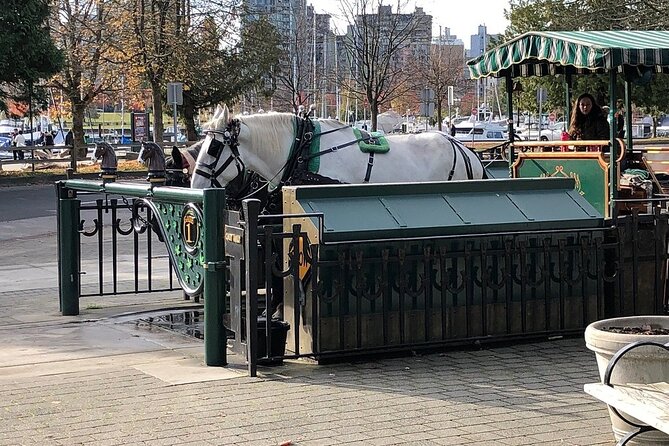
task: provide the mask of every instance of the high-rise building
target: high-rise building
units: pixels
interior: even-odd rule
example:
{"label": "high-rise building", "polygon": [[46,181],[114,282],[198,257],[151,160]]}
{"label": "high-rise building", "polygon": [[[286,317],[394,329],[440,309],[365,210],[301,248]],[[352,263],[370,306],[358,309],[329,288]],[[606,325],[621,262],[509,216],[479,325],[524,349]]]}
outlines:
{"label": "high-rise building", "polygon": [[484,53],[486,50],[492,39],[496,39],[500,37],[500,34],[488,34],[486,25],[479,25],[477,33],[470,36],[470,49],[468,55],[467,53],[468,58],[474,58]]}
{"label": "high-rise building", "polygon": [[296,28],[298,19],[301,15],[305,15],[309,9],[313,15],[313,7],[307,8],[306,0],[244,0],[243,6],[248,11],[242,20],[249,21],[257,20],[262,17],[265,18],[274,25],[279,33],[284,36],[288,36],[292,34]]}
{"label": "high-rise building", "polygon": [[[484,53],[488,47],[492,39],[496,39],[501,35],[497,34],[488,34],[486,25],[479,25],[477,34],[471,35],[470,40],[471,47],[467,54],[467,59],[472,59]],[[476,81],[476,86],[475,93],[476,101],[480,108],[487,109],[491,108],[490,99],[488,96],[488,92],[493,90],[497,84],[497,80],[494,78],[484,78]]]}
{"label": "high-rise building", "polygon": [[432,43],[438,45],[449,45],[462,46],[464,50],[464,44],[462,40],[458,38],[456,34],[451,34],[450,27],[440,27],[440,34],[437,36],[433,36]]}
{"label": "high-rise building", "polygon": [[411,28],[411,33],[405,41],[402,46],[411,50],[411,53],[415,56],[428,54],[432,36],[432,16],[425,13],[423,8],[416,7],[414,13],[393,13],[391,5],[380,5],[377,13],[358,15],[355,19],[353,26],[360,27],[368,24],[376,27],[378,24],[379,38],[383,39],[387,36],[396,36],[404,29]]}

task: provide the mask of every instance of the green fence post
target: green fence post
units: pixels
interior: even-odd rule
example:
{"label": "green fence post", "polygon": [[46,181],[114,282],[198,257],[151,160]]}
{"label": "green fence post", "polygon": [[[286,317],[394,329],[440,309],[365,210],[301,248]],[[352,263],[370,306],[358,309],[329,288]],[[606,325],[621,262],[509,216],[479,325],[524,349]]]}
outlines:
{"label": "green fence post", "polygon": [[59,288],[60,308],[63,316],[79,315],[79,291],[80,239],[79,229],[80,211],[80,203],[73,190],[66,188],[64,184],[59,182],[58,187],[58,251],[59,273]]}
{"label": "green fence post", "polygon": [[203,194],[204,268],[204,290],[205,320],[204,325],[205,363],[209,366],[225,366],[227,362],[226,352],[227,346],[226,330],[223,324],[223,318],[225,311],[226,288],[225,281],[224,224],[225,200],[225,189],[204,189]]}

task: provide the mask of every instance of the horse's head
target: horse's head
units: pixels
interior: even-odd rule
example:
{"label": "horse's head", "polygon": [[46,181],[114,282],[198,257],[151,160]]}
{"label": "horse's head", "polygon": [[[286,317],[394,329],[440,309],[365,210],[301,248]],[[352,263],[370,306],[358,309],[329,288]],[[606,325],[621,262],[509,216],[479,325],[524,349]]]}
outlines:
{"label": "horse's head", "polygon": [[143,164],[147,165],[149,172],[160,171],[165,171],[165,156],[161,147],[154,142],[142,142],[141,148],[137,159]]}
{"label": "horse's head", "polygon": [[280,180],[292,145],[295,139],[296,116],[288,113],[265,113],[231,117],[227,108],[218,108],[214,117],[205,128],[206,136],[196,162],[196,167],[191,180],[191,188],[226,187],[233,179],[246,176],[245,171],[251,170],[268,179],[274,187]]}
{"label": "horse's head", "polygon": [[245,166],[239,152],[239,139],[241,128],[240,120],[231,117],[227,105],[223,108],[218,107],[213,119],[209,122],[205,131],[207,135],[203,143],[196,161],[195,170],[191,180],[191,187],[196,188],[224,187],[234,179],[244,174]]}
{"label": "horse's head", "polygon": [[166,186],[190,187],[190,180],[194,164],[194,160],[197,156],[200,147],[202,143],[199,142],[190,147],[186,148],[184,152],[175,146],[172,147],[171,154],[165,159],[166,175]]}

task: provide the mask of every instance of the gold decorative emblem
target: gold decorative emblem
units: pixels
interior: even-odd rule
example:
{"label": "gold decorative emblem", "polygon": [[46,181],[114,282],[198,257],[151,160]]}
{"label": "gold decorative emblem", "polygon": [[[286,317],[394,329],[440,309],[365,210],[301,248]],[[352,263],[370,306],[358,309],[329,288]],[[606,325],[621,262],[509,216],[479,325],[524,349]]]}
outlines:
{"label": "gold decorative emblem", "polygon": [[193,254],[198,250],[198,246],[200,239],[200,230],[202,218],[198,208],[191,204],[187,204],[184,208],[181,219],[181,235],[185,248],[188,253]]}
{"label": "gold decorative emblem", "polygon": [[541,174],[540,177],[556,177],[573,178],[575,181],[575,189],[580,195],[584,196],[585,192],[582,190],[582,186],[579,174],[574,172],[570,172],[568,173],[564,171],[564,166],[558,164],[555,168],[555,172],[551,173],[546,172]]}

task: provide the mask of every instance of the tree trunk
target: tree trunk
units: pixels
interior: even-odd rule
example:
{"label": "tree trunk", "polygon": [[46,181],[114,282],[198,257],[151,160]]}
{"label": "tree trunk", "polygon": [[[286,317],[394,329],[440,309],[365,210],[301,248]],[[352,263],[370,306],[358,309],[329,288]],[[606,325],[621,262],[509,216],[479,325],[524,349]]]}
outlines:
{"label": "tree trunk", "polygon": [[164,130],[163,121],[163,112],[161,90],[161,84],[155,79],[151,81],[153,112],[153,142],[162,143]]}
{"label": "tree trunk", "polygon": [[379,105],[377,100],[371,100],[370,103],[371,124],[371,128],[370,131],[377,131],[377,126],[379,110]]}
{"label": "tree trunk", "polygon": [[[86,107],[86,104],[82,102],[72,100],[72,112],[73,124],[72,128],[74,137],[74,146],[77,147],[76,153],[77,159],[81,160],[85,158],[87,154],[87,148],[85,145],[85,136],[83,127]],[[75,151],[73,149],[72,154],[74,155]]]}
{"label": "tree trunk", "polygon": [[195,111],[192,99],[190,95],[184,90],[183,101],[183,109],[186,132],[187,140],[190,141],[196,141],[198,138],[195,125],[194,119],[195,115]]}

